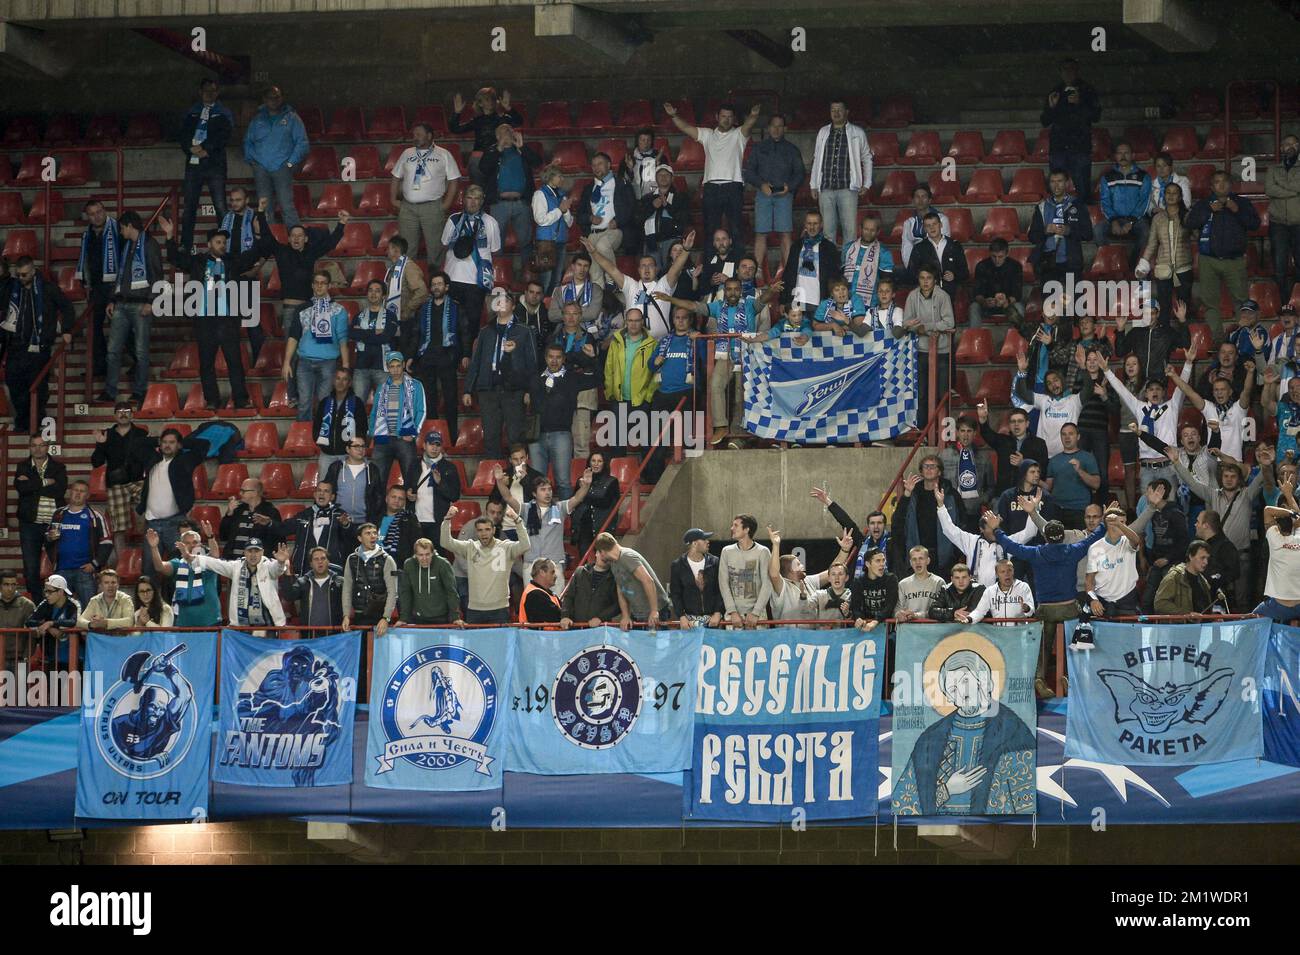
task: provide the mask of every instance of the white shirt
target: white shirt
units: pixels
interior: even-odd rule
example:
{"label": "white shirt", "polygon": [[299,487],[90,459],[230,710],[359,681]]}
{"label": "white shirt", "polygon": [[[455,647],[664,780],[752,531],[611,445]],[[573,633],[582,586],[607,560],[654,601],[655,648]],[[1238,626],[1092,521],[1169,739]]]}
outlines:
{"label": "white shirt", "polygon": [[703,147],[705,154],[705,163],[702,182],[742,182],[742,161],[748,137],[738,125],[725,132],[705,127],[697,127],[696,137]]}
{"label": "white shirt", "polygon": [[[446,252],[444,269],[451,281],[474,285],[478,284],[478,277],[472,255],[462,260],[452,252],[452,247],[460,220],[459,215],[449,216],[443,229],[442,242]],[[493,255],[501,250],[502,245],[500,227],[496,220],[485,212],[481,212],[482,226],[486,237],[487,249],[479,251],[490,261]]]}
{"label": "white shirt", "polygon": [[1300,600],[1300,527],[1296,528],[1290,536],[1284,536],[1279,528],[1275,525],[1268,528],[1266,534],[1269,550],[1269,559],[1265,595],[1270,598],[1288,600]]}
{"label": "white shirt", "polygon": [[[945,536],[961,550],[974,580],[988,589],[996,589],[996,563],[1005,556],[1002,545],[989,541],[981,535],[963,530],[955,525],[945,508],[935,508],[941,529]],[[1037,535],[1038,529],[1032,521],[1027,521],[1024,528],[1009,537],[1017,543],[1027,543]]]}
{"label": "white shirt", "polygon": [[[987,616],[998,618],[1026,618],[1032,616],[1035,606],[1033,594],[1027,583],[1015,579],[1010,590],[1005,593],[998,584],[986,589],[970,615],[971,622],[979,622]],[[1008,626],[1013,624],[1005,623],[999,625]],[[1022,608],[1028,606],[1027,612]]]}
{"label": "white shirt", "polygon": [[[1039,417],[1036,430],[1037,436],[1041,438],[1047,447],[1049,458],[1059,454],[1064,450],[1060,438],[1060,431],[1065,423],[1078,423],[1082,402],[1078,394],[1063,393],[1060,397],[1054,398],[1044,394],[1034,393],[1032,407],[1039,409]],[[1045,477],[1047,462],[1039,462]]]}
{"label": "white shirt", "polygon": [[1226,412],[1220,412],[1215,402],[1211,399],[1205,402],[1202,413],[1207,423],[1214,421],[1219,422],[1220,451],[1238,461],[1243,461],[1243,435],[1248,413],[1237,400],[1231,401]]}
{"label": "white shirt", "polygon": [[598,224],[593,221],[591,228],[591,233],[604,232],[609,228],[612,221],[616,221],[614,199],[617,179],[611,172],[604,181],[593,185],[590,202],[593,219],[598,216],[603,220]]}
{"label": "white shirt", "polygon": [[[1176,389],[1172,397],[1166,402],[1148,406],[1143,399],[1133,395],[1108,367],[1106,377],[1120,398],[1130,410],[1141,428],[1145,414],[1149,412],[1153,420],[1152,432],[1158,441],[1166,446],[1176,447],[1179,413],[1185,396],[1181,389]],[[1163,459],[1163,455],[1139,440],[1139,458],[1144,461]],[[1186,361],[1180,376],[1188,381],[1194,363]]]}
{"label": "white shirt", "polygon": [[421,470],[419,478],[420,482],[415,503],[415,513],[418,521],[422,523],[431,523],[435,522],[434,507],[434,491],[435,483],[431,477],[425,479],[433,469],[431,465],[443,460],[443,455],[433,462],[427,457],[421,458]]}
{"label": "white shirt", "polygon": [[[448,181],[461,178],[461,174],[454,158],[449,151],[440,146],[434,145],[427,150],[418,150],[413,146],[408,147],[402,152],[393,168],[392,177],[401,181],[401,197],[404,202],[421,203],[439,200],[446,194]],[[423,172],[417,185],[415,178],[420,158],[424,159]]]}
{"label": "white shirt", "polygon": [[814,599],[817,592],[810,592],[805,582],[796,583],[784,578],[779,594],[773,586],[769,602],[773,617],[778,620],[801,619],[815,619],[818,615]]}
{"label": "white shirt", "polygon": [[903,309],[896,304],[891,304],[888,309],[878,306],[868,308],[867,315],[868,323],[874,327],[878,327],[887,330],[901,326],[903,322]]}
{"label": "white shirt", "polygon": [[660,339],[671,334],[671,304],[653,298],[653,293],[658,292],[672,295],[674,290],[667,284],[665,279],[659,278],[649,283],[643,282],[640,278],[624,275],[621,292],[626,309],[637,308],[642,311],[646,324],[646,329],[653,338]]}
{"label": "white shirt", "polygon": [[1136,586],[1138,578],[1136,559],[1136,551],[1127,535],[1121,535],[1119,541],[1112,544],[1105,536],[1090,546],[1087,553],[1087,572],[1095,576],[1092,592],[1102,599],[1108,601],[1116,601],[1130,594]]}
{"label": "white shirt", "polygon": [[572,211],[562,213],[558,207],[552,210],[549,206],[544,189],[539,187],[533,194],[531,202],[531,209],[534,220],[538,228],[550,225],[562,218],[567,226],[573,226],[574,218]]}
{"label": "white shirt", "polygon": [[169,475],[170,460],[164,459],[154,466],[150,471],[148,496],[145,515],[146,520],[158,520],[176,516],[180,509],[172,491]]}

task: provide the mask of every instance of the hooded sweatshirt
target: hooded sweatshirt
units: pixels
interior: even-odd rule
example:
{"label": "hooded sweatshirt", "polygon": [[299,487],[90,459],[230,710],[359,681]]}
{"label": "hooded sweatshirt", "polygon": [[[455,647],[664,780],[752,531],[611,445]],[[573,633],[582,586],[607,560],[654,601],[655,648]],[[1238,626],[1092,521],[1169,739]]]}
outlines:
{"label": "hooded sweatshirt", "polygon": [[450,563],[435,550],[429,567],[422,567],[416,557],[408,558],[403,565],[399,581],[398,614],[400,620],[410,624],[427,624],[452,622],[460,618],[459,599],[455,577]]}

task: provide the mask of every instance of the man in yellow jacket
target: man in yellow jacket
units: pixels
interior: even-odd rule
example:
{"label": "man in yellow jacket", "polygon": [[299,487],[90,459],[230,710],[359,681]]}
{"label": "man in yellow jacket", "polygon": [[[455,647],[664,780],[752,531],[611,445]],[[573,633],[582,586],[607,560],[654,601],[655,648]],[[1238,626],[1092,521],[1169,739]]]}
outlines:
{"label": "man in yellow jacket", "polygon": [[624,312],[624,326],[611,337],[606,358],[604,387],[607,400],[614,406],[614,435],[597,433],[604,445],[611,448],[610,457],[621,456],[625,446],[633,443],[628,434],[639,437],[638,432],[644,433],[647,445],[653,440],[645,420],[638,422],[638,418],[646,418],[657,386],[649,364],[657,347],[657,341],[645,331],[643,312],[631,307]]}

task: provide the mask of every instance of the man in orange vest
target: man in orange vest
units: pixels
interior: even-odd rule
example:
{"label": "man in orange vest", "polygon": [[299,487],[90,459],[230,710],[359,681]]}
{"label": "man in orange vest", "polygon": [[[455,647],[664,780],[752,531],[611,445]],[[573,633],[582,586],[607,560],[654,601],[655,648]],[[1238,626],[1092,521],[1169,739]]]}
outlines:
{"label": "man in orange vest", "polygon": [[519,608],[519,624],[538,623],[559,623],[563,616],[559,598],[551,591],[556,581],[557,570],[553,561],[548,558],[538,558],[531,566],[531,582],[524,588]]}

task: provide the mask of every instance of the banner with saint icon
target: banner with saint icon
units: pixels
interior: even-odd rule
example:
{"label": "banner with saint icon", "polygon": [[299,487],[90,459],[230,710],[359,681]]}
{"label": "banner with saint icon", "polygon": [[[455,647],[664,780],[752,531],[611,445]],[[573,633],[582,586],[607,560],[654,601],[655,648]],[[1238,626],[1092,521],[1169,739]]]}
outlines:
{"label": "banner with saint icon", "polygon": [[893,683],[892,764],[892,811],[897,815],[964,816],[1033,814],[1036,810],[1036,742],[1037,718],[1034,679],[1042,624],[1030,623],[1016,626],[904,624],[897,627],[896,670]]}

